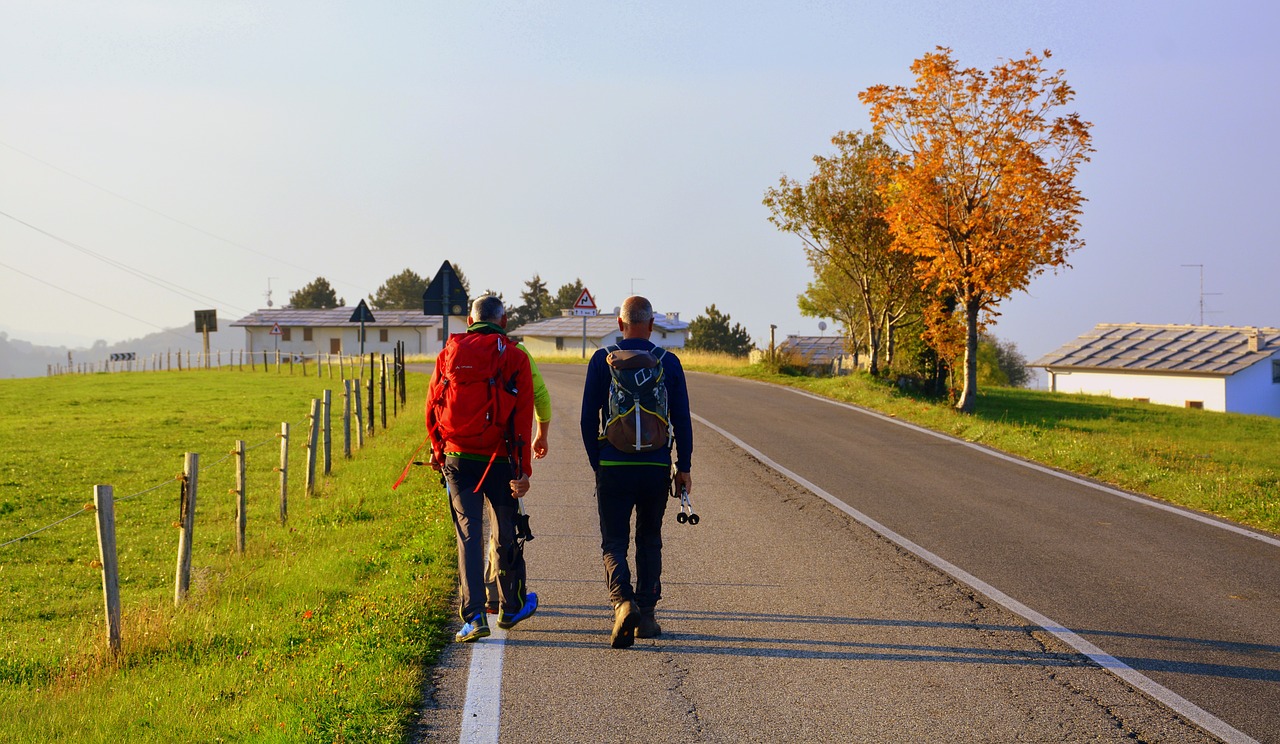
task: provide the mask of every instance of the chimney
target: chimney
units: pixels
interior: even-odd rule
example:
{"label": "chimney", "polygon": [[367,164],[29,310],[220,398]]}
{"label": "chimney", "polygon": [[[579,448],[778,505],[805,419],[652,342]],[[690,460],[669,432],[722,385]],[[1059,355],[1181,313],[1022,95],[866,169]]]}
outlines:
{"label": "chimney", "polygon": [[1259,352],[1263,344],[1264,340],[1259,329],[1253,328],[1248,331],[1247,337],[1248,351],[1251,352]]}
{"label": "chimney", "polygon": [[670,312],[666,314],[666,317],[674,321],[679,321],[679,312]]}

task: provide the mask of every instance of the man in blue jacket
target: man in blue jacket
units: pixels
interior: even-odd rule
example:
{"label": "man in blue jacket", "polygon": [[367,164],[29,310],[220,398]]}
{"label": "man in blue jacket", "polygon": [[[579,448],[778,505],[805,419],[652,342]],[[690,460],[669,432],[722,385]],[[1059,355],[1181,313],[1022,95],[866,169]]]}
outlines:
{"label": "man in blue jacket", "polygon": [[[598,349],[589,362],[584,389],[580,423],[583,442],[596,477],[596,495],[601,529],[603,558],[614,615],[611,646],[615,648],[631,647],[635,637],[648,638],[661,634],[654,612],[661,595],[662,542],[661,533],[662,521],[671,488],[691,490],[692,427],[685,376],[678,358],[667,350],[658,354],[666,387],[670,424],[674,439],[674,483],[670,472],[673,464],[672,442],[652,451],[626,453],[610,443],[604,434],[612,376],[607,358],[610,349]],[[651,303],[641,296],[631,296],[624,301],[617,321],[623,337],[616,348],[631,351],[654,351],[657,347],[649,341],[655,320]],[[634,589],[627,560],[632,512],[636,513],[636,575]]]}

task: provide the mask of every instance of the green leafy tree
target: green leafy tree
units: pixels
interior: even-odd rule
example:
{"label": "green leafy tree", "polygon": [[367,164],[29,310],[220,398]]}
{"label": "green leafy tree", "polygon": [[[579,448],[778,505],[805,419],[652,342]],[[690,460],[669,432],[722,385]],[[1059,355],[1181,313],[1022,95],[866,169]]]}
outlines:
{"label": "green leafy tree", "polygon": [[895,239],[884,216],[885,205],[880,191],[887,183],[898,155],[878,138],[857,132],[840,132],[832,139],[835,155],[813,157],[816,169],[807,182],[801,183],[783,176],[777,186],[766,191],[764,203],[771,211],[770,221],[782,230],[799,236],[816,279],[809,289],[814,294],[801,302],[802,313],[838,319],[860,338],[868,354],[870,373],[880,372],[882,348],[888,363],[892,364],[894,331],[919,303],[920,290],[913,274],[914,258],[893,248]]}
{"label": "green leafy tree", "polygon": [[706,308],[705,313],[693,319],[689,325],[690,338],[685,347],[692,350],[724,353],[740,357],[748,355],[754,346],[749,333],[739,324],[731,324],[730,315],[720,312],[714,304]]}
{"label": "green leafy tree", "polygon": [[1003,341],[991,334],[985,333],[980,336],[978,355],[978,383],[1004,387],[1024,387],[1030,381],[1030,373],[1026,365],[1026,359],[1019,351],[1015,343],[1011,341]]}
{"label": "green leafy tree", "polygon": [[327,309],[345,305],[345,300],[338,298],[335,291],[326,278],[318,277],[316,279],[290,295],[290,306],[296,309]]}
{"label": "green leafy tree", "polygon": [[536,273],[532,278],[525,282],[525,289],[520,295],[521,304],[517,307],[510,308],[508,312],[508,328],[512,329],[528,323],[534,322],[543,318],[543,309],[550,305],[551,299],[546,282]]}
{"label": "green leafy tree", "polygon": [[380,286],[377,292],[369,297],[371,307],[375,309],[402,310],[421,310],[423,305],[423,296],[429,281],[407,268],[403,271],[390,278]]}
{"label": "green leafy tree", "polygon": [[559,315],[561,310],[572,308],[585,288],[582,279],[578,278],[573,282],[562,285],[551,300],[549,308],[544,310],[543,317],[555,317]]}

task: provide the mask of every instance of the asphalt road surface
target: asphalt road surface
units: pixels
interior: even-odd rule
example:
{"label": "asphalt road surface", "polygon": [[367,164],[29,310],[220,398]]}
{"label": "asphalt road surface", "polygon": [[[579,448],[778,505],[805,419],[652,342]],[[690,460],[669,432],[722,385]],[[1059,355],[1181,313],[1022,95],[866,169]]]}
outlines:
{"label": "asphalt road surface", "polygon": [[576,430],[584,366],[543,365],[554,404],[550,457],[537,462],[527,503],[535,538],[526,545],[530,586],[540,597],[539,613],[516,628],[474,644],[451,644],[430,677],[417,732],[421,741],[613,742],[776,741],[1280,741],[1280,541],[1092,486],[864,412],[769,385],[699,374],[689,375],[695,430],[693,505],[702,519],[697,526],[677,524],[672,500],[664,526],[663,635],[620,651],[607,646],[611,615],[603,579],[592,476]]}

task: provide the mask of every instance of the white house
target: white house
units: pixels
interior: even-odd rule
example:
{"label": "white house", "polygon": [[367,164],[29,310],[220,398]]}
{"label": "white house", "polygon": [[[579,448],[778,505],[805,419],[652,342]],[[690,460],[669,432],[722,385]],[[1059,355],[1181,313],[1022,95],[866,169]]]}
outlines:
{"label": "white house", "polygon": [[[777,353],[804,362],[811,374],[847,375],[859,368],[866,369],[867,360],[861,359],[858,354],[847,350],[845,338],[839,335],[829,336],[804,336],[791,334],[776,346]],[[766,358],[768,350],[754,349],[751,353],[750,359],[754,363]]]}
{"label": "white house", "polygon": [[1099,324],[1092,330],[1031,364],[1047,370],[1050,390],[1113,396],[1183,407],[1280,417],[1280,329],[1264,327],[1225,327],[1181,325]]}
{"label": "white house", "polygon": [[[244,327],[246,334],[246,349],[251,352],[276,351],[293,354],[338,354],[357,355],[361,353],[360,323],[350,321],[356,308],[339,307],[330,309],[262,309],[232,323],[232,327]],[[436,354],[442,349],[445,339],[443,317],[438,315],[424,315],[420,310],[371,310],[375,321],[364,323],[365,334],[363,352],[391,354],[397,343],[403,341],[408,354]],[[466,316],[449,316],[449,333],[466,331]]]}
{"label": "white house", "polygon": [[[512,331],[512,335],[522,338],[525,347],[534,355],[550,355],[581,350],[584,356],[589,356],[597,349],[616,343],[622,337],[618,327],[618,317],[616,313],[584,317],[564,315],[527,324]],[[689,323],[679,320],[678,313],[655,313],[654,329],[650,339],[655,345],[667,348],[683,348],[687,340]]]}

